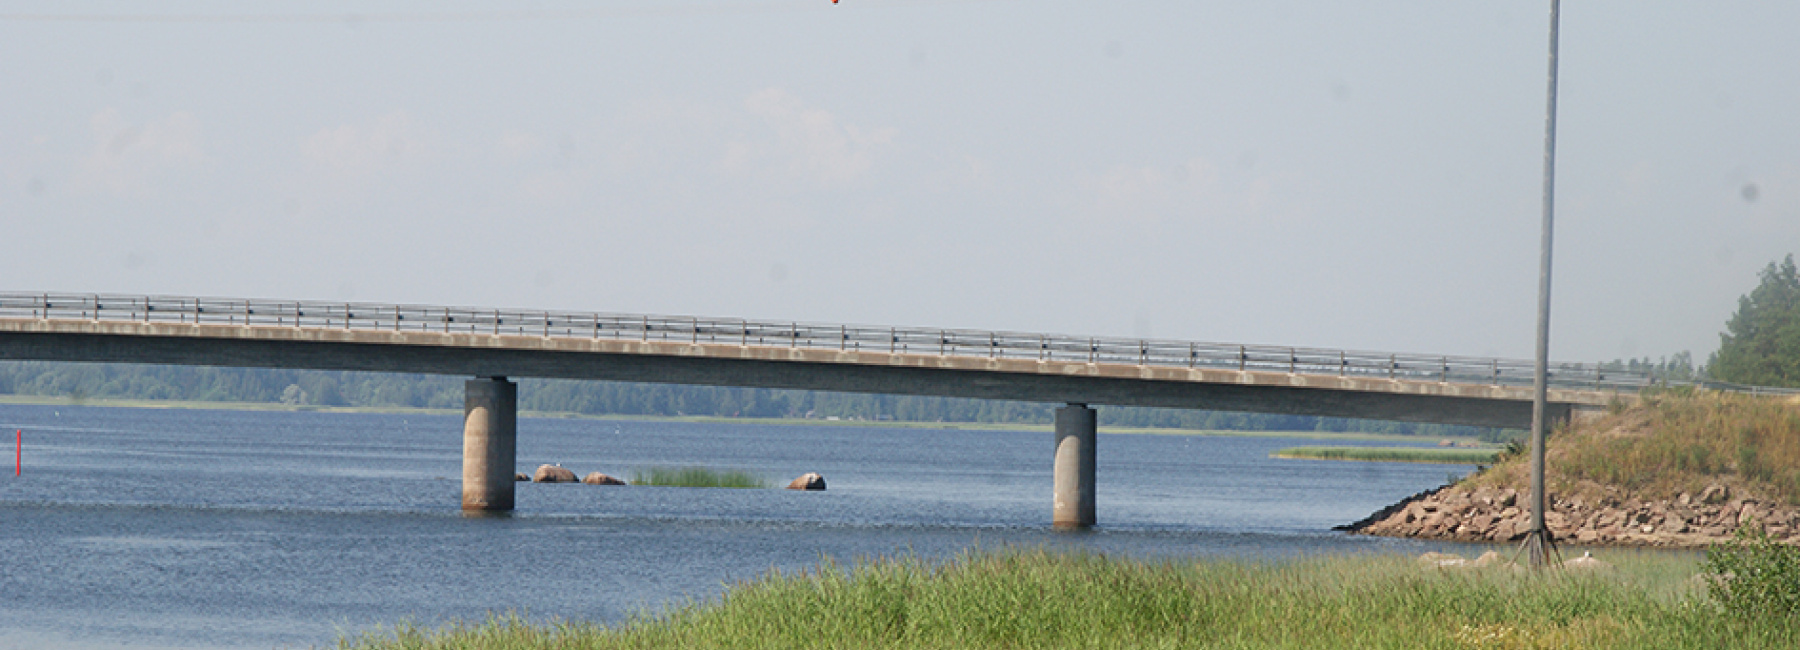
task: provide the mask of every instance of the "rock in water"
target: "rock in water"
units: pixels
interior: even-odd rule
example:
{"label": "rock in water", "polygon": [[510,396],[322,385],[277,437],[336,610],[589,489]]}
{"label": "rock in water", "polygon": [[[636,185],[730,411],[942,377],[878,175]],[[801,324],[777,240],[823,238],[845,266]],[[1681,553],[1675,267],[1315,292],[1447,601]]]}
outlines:
{"label": "rock in water", "polygon": [[794,490],[806,490],[810,491],[826,489],[825,479],[820,474],[809,472],[793,480],[787,487],[787,489]]}
{"label": "rock in water", "polygon": [[514,477],[516,482],[527,482],[532,480],[532,476],[521,472],[516,472]]}
{"label": "rock in water", "polygon": [[592,472],[581,479],[582,483],[590,485],[627,485],[625,481],[600,472]]}
{"label": "rock in water", "polygon": [[534,481],[540,483],[572,483],[577,481],[577,477],[572,471],[560,466],[546,464],[538,467],[533,476]]}

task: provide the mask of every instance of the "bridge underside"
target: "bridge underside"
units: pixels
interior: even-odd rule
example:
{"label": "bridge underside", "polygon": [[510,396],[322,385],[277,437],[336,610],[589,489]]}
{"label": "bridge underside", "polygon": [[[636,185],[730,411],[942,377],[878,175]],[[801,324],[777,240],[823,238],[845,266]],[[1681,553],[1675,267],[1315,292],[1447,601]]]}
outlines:
{"label": "bridge underside", "polygon": [[[52,332],[0,331],[0,359],[166,364],[417,373],[485,377],[534,377],[944,396],[1043,402],[1179,408],[1355,418],[1514,428],[1528,428],[1531,416],[1530,399],[1501,399],[1428,392],[1434,383],[1367,380],[1372,384],[1400,386],[1389,390],[1349,390],[1279,384],[1295,380],[1278,372],[1230,372],[1238,381],[1184,381],[1086,373],[1014,372],[920,364],[826,362],[797,359],[791,354],[762,358],[729,357],[715,354],[658,354],[532,349],[494,345],[466,346],[344,341]],[[1571,403],[1551,403],[1551,417],[1567,418]],[[785,353],[783,348],[760,348]]]}
{"label": "bridge underside", "polygon": [[[700,342],[697,328],[688,342],[650,337],[647,327],[640,338],[592,338],[414,331],[387,330],[286,327],[223,324],[49,319],[0,319],[0,359],[190,365],[441,374],[476,378],[466,382],[462,508],[475,513],[510,511],[514,505],[516,387],[507,377],[533,377],[943,396],[1063,403],[1056,416],[1053,525],[1062,529],[1094,526],[1095,404],[1253,412],[1526,428],[1532,419],[1529,391],[1518,387],[1451,382],[1344,369],[1336,374],[1251,369],[1099,362],[1002,354],[997,348],[986,357],[889,349],[883,353],[850,346],[845,338],[839,347],[761,345]],[[1591,407],[1610,397],[1597,391],[1552,390],[1551,418],[1566,418],[1577,403]]]}

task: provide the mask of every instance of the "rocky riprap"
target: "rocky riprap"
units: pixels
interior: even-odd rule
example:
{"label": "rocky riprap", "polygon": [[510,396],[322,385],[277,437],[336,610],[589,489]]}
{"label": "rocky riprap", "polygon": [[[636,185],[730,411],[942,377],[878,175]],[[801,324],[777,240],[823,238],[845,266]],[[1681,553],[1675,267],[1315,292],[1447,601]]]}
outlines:
{"label": "rocky riprap", "polygon": [[[1735,495],[1727,486],[1714,484],[1697,495],[1684,493],[1669,500],[1643,500],[1624,496],[1616,487],[1584,486],[1583,495],[1558,499],[1554,493],[1544,521],[1558,540],[1572,544],[1677,547],[1700,547],[1729,540],[1740,526],[1756,523],[1775,539],[1800,545],[1800,508],[1772,504],[1754,497]],[[1520,541],[1531,527],[1527,493],[1513,488],[1449,485],[1419,493],[1353,524],[1337,529],[1372,535],[1477,542]]]}

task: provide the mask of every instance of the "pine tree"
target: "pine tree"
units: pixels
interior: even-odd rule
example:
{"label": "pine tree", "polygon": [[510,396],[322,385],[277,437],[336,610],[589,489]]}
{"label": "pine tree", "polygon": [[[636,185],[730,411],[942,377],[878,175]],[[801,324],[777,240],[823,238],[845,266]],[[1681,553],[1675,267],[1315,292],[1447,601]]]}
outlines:
{"label": "pine tree", "polygon": [[1770,263],[1761,273],[1761,282],[1750,294],[1740,297],[1738,310],[1727,323],[1727,331],[1721,334],[1721,347],[1711,358],[1709,368],[1714,378],[1735,383],[1769,386],[1800,387],[1800,270],[1796,269],[1794,258],[1790,253],[1781,264]]}

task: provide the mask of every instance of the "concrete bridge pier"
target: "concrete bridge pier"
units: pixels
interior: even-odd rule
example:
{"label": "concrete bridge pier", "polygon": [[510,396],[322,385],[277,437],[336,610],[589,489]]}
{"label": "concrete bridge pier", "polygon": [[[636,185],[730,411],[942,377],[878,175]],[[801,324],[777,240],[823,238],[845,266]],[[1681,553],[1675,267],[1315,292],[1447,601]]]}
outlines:
{"label": "concrete bridge pier", "polygon": [[516,460],[516,409],[517,385],[502,376],[469,380],[465,384],[465,422],[463,440],[462,508],[466,513],[508,512],[514,508]]}
{"label": "concrete bridge pier", "polygon": [[1096,412],[1084,404],[1071,403],[1055,411],[1055,430],[1054,499],[1053,528],[1064,530],[1085,529],[1095,525],[1095,474]]}

